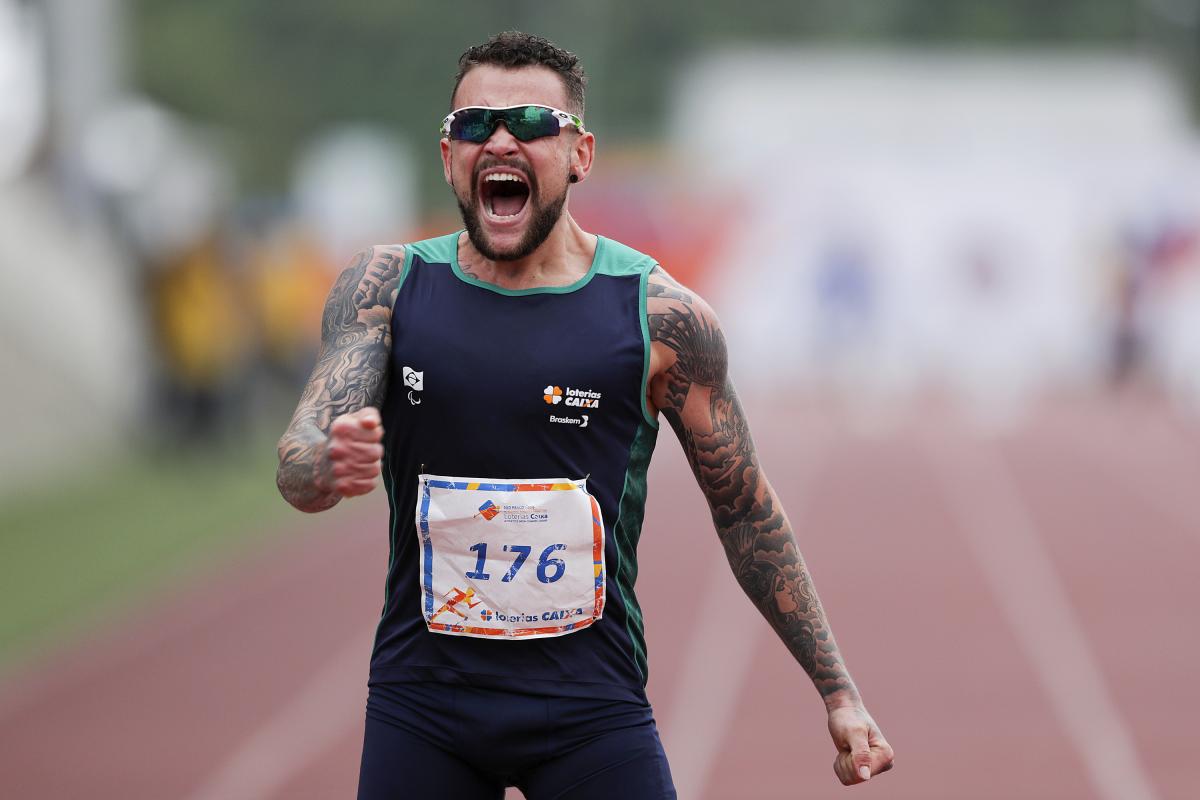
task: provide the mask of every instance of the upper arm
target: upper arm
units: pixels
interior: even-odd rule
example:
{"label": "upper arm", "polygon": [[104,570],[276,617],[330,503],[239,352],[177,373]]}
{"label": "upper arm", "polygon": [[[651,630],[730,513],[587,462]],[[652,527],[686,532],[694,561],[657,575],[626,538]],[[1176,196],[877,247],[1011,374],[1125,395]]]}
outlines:
{"label": "upper arm", "polygon": [[728,373],[728,352],[719,320],[705,301],[673,280],[657,266],[648,281],[647,308],[652,350],[649,398],[654,407],[662,412],[677,434],[718,525],[731,524],[760,498],[761,473],[747,423]]}
{"label": "upper arm", "polygon": [[316,364],[305,388],[293,422],[310,421],[326,431],[335,417],[369,406],[380,407],[386,387],[388,356],[391,345],[391,313],[401,279],[405,257],[402,247],[374,247],[360,252],[338,278],[327,299],[322,316],[321,341]]}
{"label": "upper arm", "polygon": [[673,416],[683,415],[692,388],[696,387],[698,396],[704,389],[721,387],[727,378],[727,350],[723,334],[715,314],[704,300],[672,279],[662,268],[656,266],[651,273],[647,285],[647,311],[651,342],[651,375],[648,387],[652,406],[665,414],[674,426]]}

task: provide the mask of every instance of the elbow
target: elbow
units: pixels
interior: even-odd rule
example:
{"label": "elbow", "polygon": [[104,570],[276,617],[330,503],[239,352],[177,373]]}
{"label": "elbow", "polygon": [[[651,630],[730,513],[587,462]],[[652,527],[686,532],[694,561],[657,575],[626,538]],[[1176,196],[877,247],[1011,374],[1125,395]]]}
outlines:
{"label": "elbow", "polygon": [[326,510],[337,504],[340,498],[337,494],[318,492],[310,477],[306,480],[296,474],[295,465],[282,462],[277,470],[276,479],[276,486],[282,498],[299,511],[311,514]]}
{"label": "elbow", "polygon": [[291,505],[301,511],[307,511],[301,497],[295,488],[294,483],[288,479],[288,470],[285,464],[281,463],[276,472],[276,487],[281,497]]}

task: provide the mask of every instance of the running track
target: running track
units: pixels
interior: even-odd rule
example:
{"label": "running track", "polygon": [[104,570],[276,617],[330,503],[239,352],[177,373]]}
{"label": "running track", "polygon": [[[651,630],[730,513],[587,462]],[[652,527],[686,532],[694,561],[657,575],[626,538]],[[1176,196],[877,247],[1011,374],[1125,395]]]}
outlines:
{"label": "running track", "polygon": [[[700,497],[667,429],[654,465],[639,588],[646,611],[651,660],[650,693],[683,798],[907,798],[1192,798],[1198,787],[1192,716],[1200,707],[1197,563],[1200,544],[1200,424],[1179,418],[1160,400],[1076,398],[1047,403],[1014,428],[982,432],[946,409],[863,421],[812,399],[789,405],[752,397],[747,403],[764,464],[783,499],[855,677],[898,755],[895,771],[849,791],[836,783],[820,700],[730,578]],[[382,596],[385,506],[375,497],[314,518],[294,517],[296,533],[147,607],[140,616],[13,674],[0,687],[0,796],[7,798],[178,798],[182,800],[352,797],[355,782],[369,641]]]}

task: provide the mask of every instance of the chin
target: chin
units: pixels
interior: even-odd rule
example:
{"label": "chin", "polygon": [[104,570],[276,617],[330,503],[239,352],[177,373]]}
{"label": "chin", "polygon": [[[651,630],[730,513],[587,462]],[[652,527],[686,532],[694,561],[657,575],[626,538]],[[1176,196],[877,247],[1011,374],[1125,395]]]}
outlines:
{"label": "chin", "polygon": [[467,233],[474,247],[485,257],[494,261],[515,261],[531,255],[548,237],[560,218],[566,201],[566,189],[561,195],[544,205],[529,197],[517,213],[504,216],[494,214],[477,195],[466,202],[458,197],[458,204]]}

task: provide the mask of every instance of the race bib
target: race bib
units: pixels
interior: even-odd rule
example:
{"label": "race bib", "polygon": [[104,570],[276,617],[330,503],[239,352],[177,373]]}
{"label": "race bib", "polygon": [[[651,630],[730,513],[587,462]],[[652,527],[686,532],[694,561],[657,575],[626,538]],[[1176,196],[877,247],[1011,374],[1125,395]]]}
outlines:
{"label": "race bib", "polygon": [[423,474],[419,476],[416,522],[421,545],[422,612],[430,631],[446,634],[503,639],[559,636],[585,628],[602,617],[605,592],[604,527],[598,502],[586,491],[585,480],[518,481],[449,477]]}

